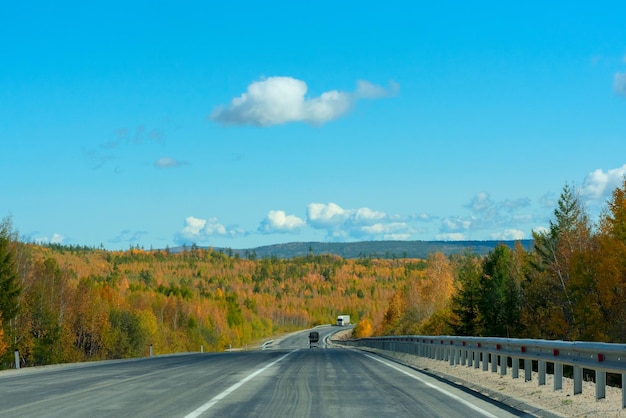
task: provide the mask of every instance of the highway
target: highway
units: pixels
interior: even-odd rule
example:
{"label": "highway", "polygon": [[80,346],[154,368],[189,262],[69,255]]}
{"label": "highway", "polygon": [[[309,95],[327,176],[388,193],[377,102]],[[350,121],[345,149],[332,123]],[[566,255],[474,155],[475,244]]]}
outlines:
{"label": "highway", "polygon": [[[512,417],[525,415],[506,406],[481,397],[385,359],[352,349],[330,348],[323,342],[319,348],[308,348],[308,331],[293,334],[269,344],[265,350],[218,353],[197,353],[126,360],[76,364],[0,372],[0,416],[7,417],[212,417],[417,417]],[[317,329],[322,338],[337,329],[329,326]]]}

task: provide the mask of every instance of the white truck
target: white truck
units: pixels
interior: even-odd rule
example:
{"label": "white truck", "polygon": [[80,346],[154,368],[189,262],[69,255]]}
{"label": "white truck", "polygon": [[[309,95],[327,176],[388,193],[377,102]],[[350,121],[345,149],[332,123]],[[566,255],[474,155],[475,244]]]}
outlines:
{"label": "white truck", "polygon": [[350,315],[339,315],[337,318],[337,326],[345,326],[350,324]]}

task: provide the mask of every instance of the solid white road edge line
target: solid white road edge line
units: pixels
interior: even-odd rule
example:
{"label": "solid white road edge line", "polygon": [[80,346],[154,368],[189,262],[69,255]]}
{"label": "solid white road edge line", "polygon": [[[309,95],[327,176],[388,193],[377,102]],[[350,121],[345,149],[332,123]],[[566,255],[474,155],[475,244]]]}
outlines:
{"label": "solid white road edge line", "polygon": [[498,418],[498,417],[483,409],[476,406],[470,402],[463,399],[429,382],[394,365],[376,357],[372,356],[368,354],[364,354],[364,355],[385,365],[419,381],[431,388],[436,390],[454,399],[468,407],[485,416],[491,418]]}
{"label": "solid white road edge line", "polygon": [[203,413],[208,410],[221,400],[237,389],[245,383],[252,379],[277,363],[281,361],[294,352],[299,350],[295,350],[286,354],[273,362],[254,372],[249,375],[240,381],[236,383],[213,398],[209,401],[190,413],[185,416],[185,418],[194,418],[198,417]]}

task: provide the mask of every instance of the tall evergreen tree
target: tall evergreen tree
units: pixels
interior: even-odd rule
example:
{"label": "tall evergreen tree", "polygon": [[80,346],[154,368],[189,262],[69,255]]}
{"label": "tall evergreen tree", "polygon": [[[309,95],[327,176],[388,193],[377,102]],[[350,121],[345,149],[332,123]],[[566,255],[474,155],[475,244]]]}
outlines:
{"label": "tall evergreen tree", "polygon": [[456,270],[455,285],[458,291],[453,295],[451,304],[453,316],[450,324],[456,335],[482,335],[481,325],[482,321],[479,308],[481,271],[480,260],[476,254],[471,253],[467,253],[460,257],[458,268]]}
{"label": "tall evergreen tree", "polygon": [[554,220],[551,220],[548,231],[542,232],[533,232],[534,246],[538,261],[535,266],[538,272],[546,275],[550,298],[558,309],[553,310],[552,315],[558,316],[553,319],[566,325],[560,338],[567,338],[571,336],[575,322],[574,303],[571,286],[571,262],[574,254],[585,252],[591,246],[592,229],[586,209],[579,196],[570,186],[566,184],[560,196],[557,207],[554,212]]}
{"label": "tall evergreen tree", "polygon": [[13,253],[13,242],[15,238],[15,234],[13,233],[10,218],[5,218],[0,225],[0,315],[2,316],[5,326],[14,319],[18,311],[19,299],[21,288],[18,277],[16,264]]}
{"label": "tall evergreen tree", "polygon": [[483,335],[497,337],[514,337],[519,328],[520,314],[520,303],[519,278],[515,274],[515,260],[513,251],[506,245],[500,244],[491,251],[483,261],[482,272],[478,302]]}

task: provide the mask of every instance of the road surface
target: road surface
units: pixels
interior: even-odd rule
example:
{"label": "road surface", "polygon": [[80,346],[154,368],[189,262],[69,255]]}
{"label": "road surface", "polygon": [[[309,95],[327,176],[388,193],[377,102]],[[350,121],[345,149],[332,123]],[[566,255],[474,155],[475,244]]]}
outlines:
{"label": "road surface", "polygon": [[[0,372],[0,416],[5,417],[211,417],[417,417],[509,417],[525,415],[504,405],[478,397],[473,393],[448,385],[414,370],[375,356],[352,349],[328,348],[324,342],[317,348],[308,349],[308,330],[274,341],[264,350],[217,353],[199,353],[128,360],[57,366]],[[317,328],[322,338],[337,329]]]}

